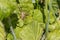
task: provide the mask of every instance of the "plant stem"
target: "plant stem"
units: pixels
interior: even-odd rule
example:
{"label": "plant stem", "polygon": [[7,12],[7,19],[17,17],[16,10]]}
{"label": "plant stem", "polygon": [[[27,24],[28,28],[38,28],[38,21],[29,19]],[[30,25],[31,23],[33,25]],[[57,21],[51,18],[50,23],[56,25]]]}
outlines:
{"label": "plant stem", "polygon": [[49,17],[48,6],[48,0],[45,0],[45,8],[44,12],[46,15],[46,19],[45,30],[45,38],[47,38],[48,31],[49,21]]}
{"label": "plant stem", "polygon": [[10,30],[14,38],[14,40],[16,40],[16,36],[13,29],[13,25],[12,27],[10,16],[8,19],[10,20],[8,21],[10,26]]}

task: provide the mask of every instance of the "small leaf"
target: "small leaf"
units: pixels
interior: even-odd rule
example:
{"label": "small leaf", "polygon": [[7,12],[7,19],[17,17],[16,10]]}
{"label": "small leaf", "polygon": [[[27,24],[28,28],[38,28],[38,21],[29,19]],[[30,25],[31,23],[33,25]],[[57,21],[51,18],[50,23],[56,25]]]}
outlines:
{"label": "small leaf", "polygon": [[9,33],[7,36],[7,40],[13,40],[13,38],[12,34]]}
{"label": "small leaf", "polygon": [[40,22],[43,22],[43,17],[41,11],[37,9],[35,9],[33,15],[33,19]]}

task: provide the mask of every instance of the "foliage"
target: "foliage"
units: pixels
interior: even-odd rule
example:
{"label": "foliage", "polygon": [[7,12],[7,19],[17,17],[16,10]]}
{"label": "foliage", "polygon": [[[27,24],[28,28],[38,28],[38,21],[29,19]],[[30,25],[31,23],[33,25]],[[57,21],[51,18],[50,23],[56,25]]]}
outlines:
{"label": "foliage", "polygon": [[59,7],[60,9],[59,3],[60,5],[60,1],[58,0],[0,0],[0,40],[40,40],[44,37],[42,36],[45,35],[45,38],[43,39],[48,40],[60,40],[60,34],[59,36],[60,30],[60,16],[59,9],[60,11]]}
{"label": "foliage", "polygon": [[[49,33],[48,36],[47,40],[60,40],[60,36],[59,33],[60,35],[60,30],[56,30],[54,31]],[[58,32],[57,33],[57,31],[58,31]]]}

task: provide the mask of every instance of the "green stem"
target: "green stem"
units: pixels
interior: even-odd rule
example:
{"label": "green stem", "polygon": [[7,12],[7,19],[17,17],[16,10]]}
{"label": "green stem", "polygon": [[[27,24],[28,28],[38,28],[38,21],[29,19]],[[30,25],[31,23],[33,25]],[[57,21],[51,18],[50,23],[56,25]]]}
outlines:
{"label": "green stem", "polygon": [[[48,31],[49,21],[49,17],[48,6],[48,0],[45,0],[45,8],[44,12],[46,15],[46,19],[45,30],[45,38],[47,38]],[[49,9],[49,11],[50,11],[50,10]]]}
{"label": "green stem", "polygon": [[16,36],[13,29],[13,25],[12,27],[10,16],[8,19],[10,20],[8,21],[10,26],[10,30],[14,38],[14,40],[16,40]]}

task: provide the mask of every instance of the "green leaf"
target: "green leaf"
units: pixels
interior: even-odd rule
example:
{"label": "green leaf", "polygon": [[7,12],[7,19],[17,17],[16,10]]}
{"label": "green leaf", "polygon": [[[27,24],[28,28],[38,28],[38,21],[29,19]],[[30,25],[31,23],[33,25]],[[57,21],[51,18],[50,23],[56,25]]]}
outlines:
{"label": "green leaf", "polygon": [[19,6],[21,9],[21,10],[25,11],[29,11],[28,12],[34,8],[33,3],[32,5],[32,0],[19,0],[20,3]]}
{"label": "green leaf", "polygon": [[49,33],[47,39],[48,40],[60,40],[60,30],[56,30],[54,31]]}
{"label": "green leaf", "polygon": [[[33,20],[32,16],[27,16],[24,20],[24,24],[28,24],[32,22]],[[28,20],[28,21],[27,22],[27,20]]]}
{"label": "green leaf", "polygon": [[60,30],[60,20],[56,20],[58,21],[53,24],[49,25],[48,29],[50,30],[48,31]]}
{"label": "green leaf", "polygon": [[37,9],[35,9],[33,15],[33,19],[37,21],[42,23],[43,21],[43,17],[41,11]]}
{"label": "green leaf", "polygon": [[56,24],[51,24],[53,25],[49,25],[48,30],[50,31],[54,31],[56,28]]}
{"label": "green leaf", "polygon": [[13,36],[9,33],[7,36],[7,40],[13,40]]}
{"label": "green leaf", "polygon": [[14,10],[15,8],[16,10],[16,2],[9,0],[10,1],[6,0],[0,0],[0,20],[4,18],[9,16],[11,12],[12,13]]}
{"label": "green leaf", "polygon": [[0,40],[5,40],[6,38],[6,34],[4,28],[4,27],[1,21],[0,22]]}
{"label": "green leaf", "polygon": [[33,21],[31,24],[25,25],[22,29],[18,28],[15,30],[16,36],[17,34],[18,39],[21,38],[23,40],[40,40],[42,36],[43,30],[41,25],[39,25],[41,24],[36,21]]}
{"label": "green leaf", "polygon": [[18,20],[19,24],[18,22],[17,26],[22,27],[24,25],[24,21],[21,19]]}

